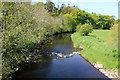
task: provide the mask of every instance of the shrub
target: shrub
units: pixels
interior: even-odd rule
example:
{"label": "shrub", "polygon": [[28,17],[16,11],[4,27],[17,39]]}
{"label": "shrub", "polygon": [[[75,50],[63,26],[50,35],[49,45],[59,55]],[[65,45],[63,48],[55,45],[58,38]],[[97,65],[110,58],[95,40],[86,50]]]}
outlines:
{"label": "shrub", "polygon": [[[88,24],[85,24],[81,26],[79,24],[78,26],[78,30],[77,30],[81,35],[86,36],[93,31],[93,27],[92,26]],[[79,28],[79,26],[80,26],[80,27]]]}

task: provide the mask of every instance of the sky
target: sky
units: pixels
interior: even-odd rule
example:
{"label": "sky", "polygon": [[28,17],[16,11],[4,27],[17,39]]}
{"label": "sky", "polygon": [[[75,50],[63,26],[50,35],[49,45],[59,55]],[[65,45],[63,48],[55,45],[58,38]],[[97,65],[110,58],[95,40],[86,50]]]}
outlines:
{"label": "sky", "polygon": [[[118,19],[118,3],[120,0],[51,0],[57,7],[59,1],[59,3],[60,7],[62,3],[63,4],[66,4],[66,7],[69,3],[71,6],[75,6],[74,5],[81,9],[86,11],[87,12],[92,13],[93,12],[98,14],[107,15],[115,16],[115,19]],[[37,2],[35,3],[40,2],[44,2],[45,4],[46,0],[32,0],[32,2]]]}

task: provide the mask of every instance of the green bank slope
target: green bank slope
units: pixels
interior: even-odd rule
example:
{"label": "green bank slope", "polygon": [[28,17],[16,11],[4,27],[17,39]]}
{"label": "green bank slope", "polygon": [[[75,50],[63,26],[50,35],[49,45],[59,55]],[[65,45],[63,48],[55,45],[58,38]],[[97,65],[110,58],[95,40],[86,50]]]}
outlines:
{"label": "green bank slope", "polygon": [[81,52],[82,55],[86,58],[92,63],[94,63],[98,62],[102,64],[103,64],[105,69],[117,69],[118,65],[118,57],[117,55],[118,51],[117,47],[114,47],[116,46],[110,44],[109,41],[109,37],[108,35],[110,31],[108,30],[95,30],[88,36],[82,36],[77,32],[71,35],[72,40],[74,45],[74,47],[78,48],[81,44],[84,45],[84,48]]}

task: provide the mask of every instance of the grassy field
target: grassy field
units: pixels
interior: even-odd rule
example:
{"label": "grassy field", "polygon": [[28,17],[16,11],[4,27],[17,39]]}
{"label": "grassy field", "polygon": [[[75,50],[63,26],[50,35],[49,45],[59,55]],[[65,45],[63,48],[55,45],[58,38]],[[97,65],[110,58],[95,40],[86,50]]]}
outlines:
{"label": "grassy field", "polygon": [[75,47],[79,47],[81,44],[84,45],[84,48],[81,52],[81,54],[91,62],[93,63],[98,62],[102,64],[103,64],[105,69],[113,69],[117,70],[118,66],[118,51],[117,46],[112,45],[109,40],[110,37],[108,36],[110,31],[108,30],[94,30],[93,32],[88,35],[90,36],[80,36],[80,34],[76,32],[77,33],[72,34],[71,36],[74,46]]}

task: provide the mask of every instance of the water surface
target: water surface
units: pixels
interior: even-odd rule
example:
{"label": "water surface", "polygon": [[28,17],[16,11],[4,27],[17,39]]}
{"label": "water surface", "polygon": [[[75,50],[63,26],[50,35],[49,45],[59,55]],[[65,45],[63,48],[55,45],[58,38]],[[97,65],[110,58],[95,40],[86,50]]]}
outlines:
{"label": "water surface", "polygon": [[[83,58],[79,55],[77,54],[73,56],[68,58],[57,58],[51,59],[49,55],[45,56],[44,57],[45,60],[47,60],[47,62],[39,63],[33,63],[28,66],[21,71],[20,72],[16,72],[14,76],[14,78],[15,80],[19,78],[21,79],[28,78],[108,78],[105,76],[100,72],[96,69]],[[73,52],[73,51],[77,51],[73,48],[72,40],[71,42],[70,34],[60,34],[62,35],[57,35],[53,37],[52,36],[52,40],[41,48],[41,53],[46,54],[52,54],[52,52],[61,53],[65,55],[66,55]]]}

